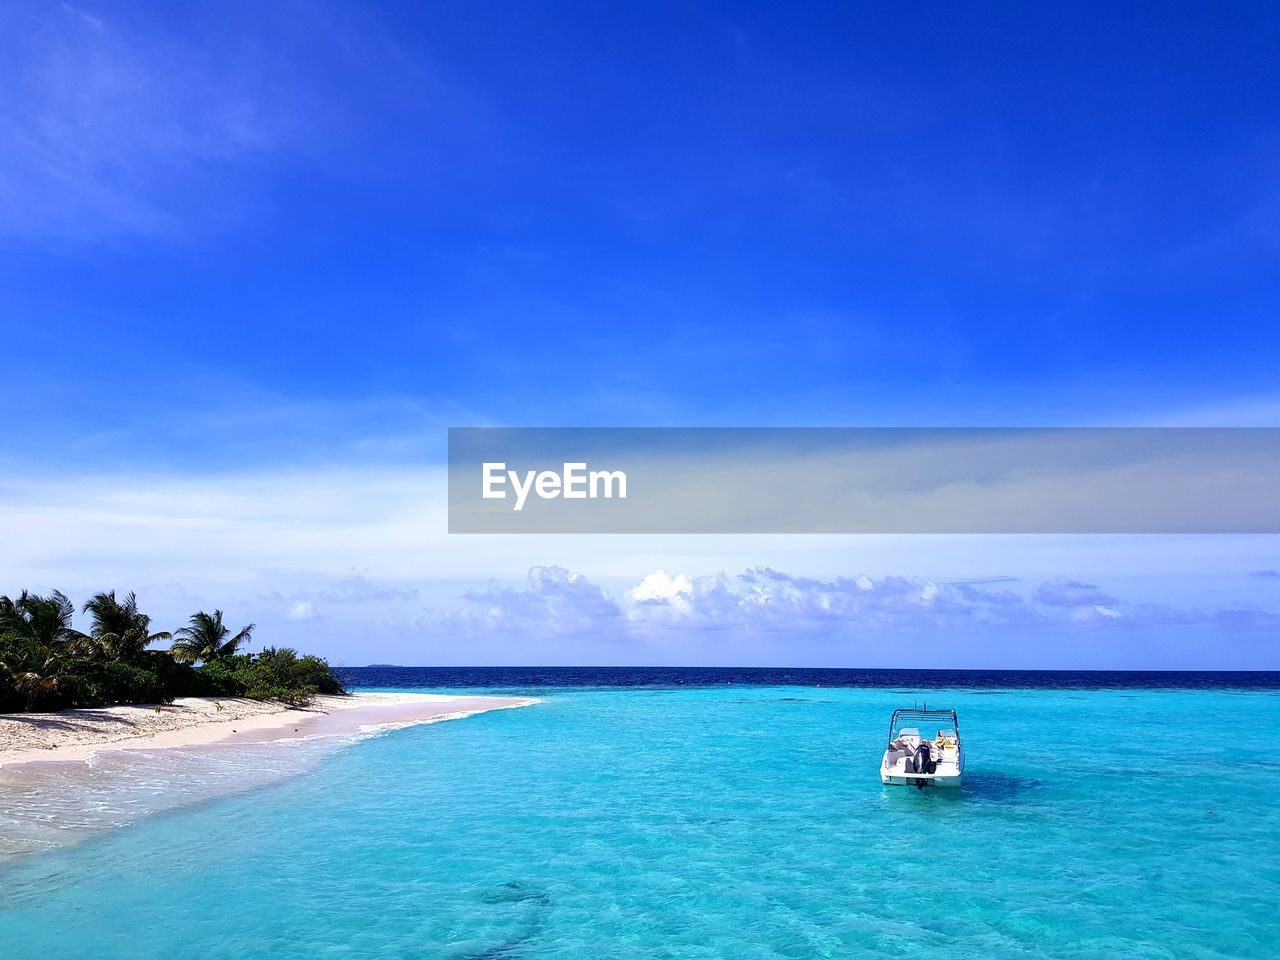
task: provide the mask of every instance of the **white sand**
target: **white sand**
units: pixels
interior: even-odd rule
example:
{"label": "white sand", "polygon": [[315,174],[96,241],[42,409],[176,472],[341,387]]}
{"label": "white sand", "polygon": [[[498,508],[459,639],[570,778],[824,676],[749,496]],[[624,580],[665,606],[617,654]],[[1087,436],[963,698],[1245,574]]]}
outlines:
{"label": "white sand", "polygon": [[371,727],[404,725],[535,703],[534,699],[402,693],[358,693],[345,696],[319,696],[308,708],[296,709],[279,704],[236,698],[181,698],[167,706],[119,706],[45,713],[0,714],[0,765],[45,761],[84,760],[101,749],[152,749],[229,742],[257,742],[308,736],[344,735]]}

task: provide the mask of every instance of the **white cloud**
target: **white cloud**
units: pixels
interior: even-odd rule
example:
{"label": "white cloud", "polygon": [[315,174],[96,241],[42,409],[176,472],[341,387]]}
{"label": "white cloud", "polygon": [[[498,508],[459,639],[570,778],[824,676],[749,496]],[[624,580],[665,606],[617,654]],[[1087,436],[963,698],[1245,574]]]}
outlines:
{"label": "white cloud", "polygon": [[627,591],[627,596],[634,604],[644,604],[648,603],[665,605],[676,609],[691,610],[695,587],[693,579],[686,574],[670,575],[663,570],[656,570],[645,576],[638,585]]}
{"label": "white cloud", "polygon": [[315,619],[316,615],[313,604],[306,601],[295,601],[290,607],[286,615],[290,620],[307,621]]}

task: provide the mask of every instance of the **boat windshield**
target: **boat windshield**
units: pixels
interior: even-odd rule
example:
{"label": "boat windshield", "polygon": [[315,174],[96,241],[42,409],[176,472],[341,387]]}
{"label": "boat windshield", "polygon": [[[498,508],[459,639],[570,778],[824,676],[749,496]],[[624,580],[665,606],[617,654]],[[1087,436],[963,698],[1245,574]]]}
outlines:
{"label": "boat windshield", "polygon": [[901,709],[894,712],[890,725],[889,738],[890,743],[902,737],[914,737],[922,739],[921,730],[929,731],[931,739],[941,738],[959,741],[958,719],[954,710],[933,710]]}

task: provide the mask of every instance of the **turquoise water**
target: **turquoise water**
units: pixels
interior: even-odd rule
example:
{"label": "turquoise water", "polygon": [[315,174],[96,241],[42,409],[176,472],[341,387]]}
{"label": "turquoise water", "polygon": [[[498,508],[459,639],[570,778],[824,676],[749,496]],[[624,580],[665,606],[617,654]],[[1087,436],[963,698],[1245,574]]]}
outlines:
{"label": "turquoise water", "polygon": [[1280,696],[1259,691],[964,691],[930,693],[930,705],[958,708],[968,755],[967,784],[956,797],[880,786],[877,770],[889,713],[903,698],[883,689],[733,688],[713,690],[563,691],[532,707],[394,731],[326,756],[309,772],[248,792],[147,819],[82,843],[17,860],[0,869],[0,954],[7,958],[541,958],[1014,957],[1276,957],[1280,935],[1280,758]]}

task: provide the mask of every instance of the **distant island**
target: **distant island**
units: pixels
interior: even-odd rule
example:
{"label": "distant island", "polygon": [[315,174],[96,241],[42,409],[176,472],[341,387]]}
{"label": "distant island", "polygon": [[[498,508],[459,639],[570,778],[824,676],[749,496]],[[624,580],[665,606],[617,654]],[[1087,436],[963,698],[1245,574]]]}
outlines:
{"label": "distant island", "polygon": [[[58,590],[44,597],[24,590],[16,599],[0,595],[0,713],[54,710],[124,704],[165,704],[179,697],[243,697],[298,706],[307,704],[318,694],[342,694],[347,692],[324,659],[284,647],[267,647],[256,653],[241,653],[253,637],[253,623],[233,632],[223,621],[223,611],[193,613],[187,625],[173,632],[152,632],[150,616],[140,611],[133,591],[119,600],[114,591],[95,594],[81,608],[92,619],[88,633],[73,628],[75,604]],[[154,642],[170,640],[169,649],[149,649]]]}

